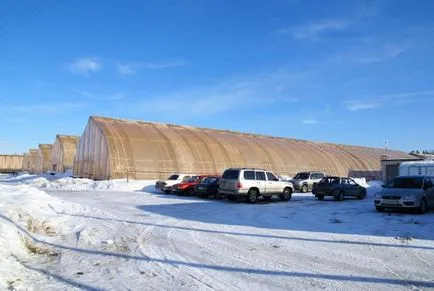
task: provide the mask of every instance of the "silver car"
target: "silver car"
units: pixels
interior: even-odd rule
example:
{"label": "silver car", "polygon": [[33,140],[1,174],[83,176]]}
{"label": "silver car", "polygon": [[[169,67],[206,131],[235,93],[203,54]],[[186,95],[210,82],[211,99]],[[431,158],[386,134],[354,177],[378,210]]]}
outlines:
{"label": "silver car", "polygon": [[434,207],[434,195],[433,178],[429,176],[399,176],[382,186],[384,188],[374,197],[374,203],[377,210],[381,212],[388,208],[415,209],[421,214],[426,212],[429,207]]}

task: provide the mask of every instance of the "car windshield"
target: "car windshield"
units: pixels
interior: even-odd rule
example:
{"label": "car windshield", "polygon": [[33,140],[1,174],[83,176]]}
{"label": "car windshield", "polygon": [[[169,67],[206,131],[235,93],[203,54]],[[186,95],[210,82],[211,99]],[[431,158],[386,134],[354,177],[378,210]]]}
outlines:
{"label": "car windshield", "polygon": [[384,188],[393,188],[412,189],[421,189],[423,184],[423,177],[398,177],[389,182],[390,183],[385,184]]}
{"label": "car windshield", "polygon": [[296,179],[307,179],[309,178],[309,174],[307,173],[299,173],[293,178]]}
{"label": "car windshield", "polygon": [[180,175],[172,175],[167,179],[170,180],[177,180],[179,176]]}
{"label": "car windshield", "polygon": [[209,177],[205,178],[202,182],[202,183],[211,184],[215,183],[217,180],[217,178],[213,177]]}
{"label": "car windshield", "polygon": [[185,182],[196,182],[198,178],[198,176],[194,176],[190,178]]}
{"label": "car windshield", "polygon": [[238,170],[226,170],[223,175],[223,179],[231,180],[235,180],[238,179],[240,171]]}

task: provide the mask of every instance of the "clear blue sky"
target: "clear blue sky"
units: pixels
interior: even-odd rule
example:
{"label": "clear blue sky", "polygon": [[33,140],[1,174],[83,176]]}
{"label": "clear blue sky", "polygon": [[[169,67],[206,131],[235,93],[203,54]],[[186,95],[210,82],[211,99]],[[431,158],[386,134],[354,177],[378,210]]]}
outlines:
{"label": "clear blue sky", "polygon": [[405,150],[434,149],[434,1],[362,0],[323,1],[295,0],[175,0],[143,1],[5,0],[0,5],[0,153],[24,152],[40,143],[52,143],[57,133],[81,135],[90,115],[98,115],[226,129],[319,141],[382,147],[387,139],[391,148]]}

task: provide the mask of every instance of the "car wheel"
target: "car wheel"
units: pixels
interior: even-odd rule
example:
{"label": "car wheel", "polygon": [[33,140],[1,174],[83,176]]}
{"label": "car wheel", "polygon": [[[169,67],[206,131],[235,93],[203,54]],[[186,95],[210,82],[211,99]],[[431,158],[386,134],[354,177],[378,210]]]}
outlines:
{"label": "car wheel", "polygon": [[420,205],[418,209],[418,213],[420,214],[424,214],[427,210],[427,203],[425,199],[423,198],[420,203]]}
{"label": "car wheel", "polygon": [[266,201],[271,201],[272,197],[273,196],[263,196],[263,200]]}
{"label": "car wheel", "polygon": [[316,198],[321,201],[324,200],[324,195],[317,195]]}
{"label": "car wheel", "polygon": [[292,189],[288,187],[284,189],[282,194],[280,195],[280,199],[284,201],[287,201],[291,199],[292,197]]}
{"label": "car wheel", "polygon": [[359,194],[359,195],[356,196],[357,199],[361,200],[365,198],[366,196],[366,190],[361,190]]}
{"label": "car wheel", "polygon": [[339,192],[338,196],[335,198],[339,201],[343,201],[345,197],[345,193],[342,191],[340,192]]}
{"label": "car wheel", "polygon": [[221,193],[217,192],[215,195],[215,199],[221,200],[222,198],[222,197]]}
{"label": "car wheel", "polygon": [[168,190],[164,190],[162,191],[166,194],[169,194],[171,192]]}
{"label": "car wheel", "polygon": [[308,191],[308,186],[307,185],[303,185],[301,188],[302,193],[307,193]]}
{"label": "car wheel", "polygon": [[250,189],[247,194],[246,200],[248,201],[246,202],[253,204],[257,202],[258,198],[258,194],[256,190],[254,189]]}
{"label": "car wheel", "polygon": [[190,196],[194,195],[194,191],[195,193],[194,188],[191,188],[187,190],[187,194]]}
{"label": "car wheel", "polygon": [[379,212],[384,212],[384,207],[378,206],[376,206],[376,210]]}
{"label": "car wheel", "polygon": [[228,200],[232,201],[236,201],[237,200],[237,196],[233,195],[229,195],[227,196]]}

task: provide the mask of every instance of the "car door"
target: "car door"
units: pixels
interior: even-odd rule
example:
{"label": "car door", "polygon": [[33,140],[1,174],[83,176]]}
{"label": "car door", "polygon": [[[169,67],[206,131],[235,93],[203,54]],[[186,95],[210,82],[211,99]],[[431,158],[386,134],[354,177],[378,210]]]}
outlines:
{"label": "car door", "polygon": [[349,194],[347,195],[355,196],[359,195],[360,189],[357,183],[352,179],[347,179],[347,189],[349,190],[345,191]]}
{"label": "car door", "polygon": [[425,192],[427,200],[427,203],[429,207],[434,207],[434,183],[431,177],[427,177],[425,180]]}
{"label": "car door", "polygon": [[255,175],[257,188],[258,188],[261,195],[265,195],[267,192],[266,185],[267,181],[266,179],[266,175],[264,171],[255,171]]}
{"label": "car door", "polygon": [[266,193],[269,194],[275,194],[280,193],[284,190],[282,189],[280,189],[277,177],[274,174],[270,172],[266,172],[267,181],[266,188]]}

